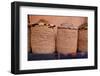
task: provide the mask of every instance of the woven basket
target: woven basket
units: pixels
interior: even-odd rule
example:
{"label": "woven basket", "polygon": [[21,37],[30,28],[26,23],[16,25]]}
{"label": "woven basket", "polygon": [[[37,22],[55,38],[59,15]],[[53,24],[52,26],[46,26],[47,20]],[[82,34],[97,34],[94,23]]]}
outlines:
{"label": "woven basket", "polygon": [[87,52],[88,48],[88,31],[86,27],[88,25],[84,24],[86,25],[82,25],[82,27],[80,27],[79,32],[78,45],[78,50],[82,52]]}
{"label": "woven basket", "polygon": [[31,43],[32,49],[32,53],[39,54],[49,54],[54,53],[55,49],[55,36],[54,29],[52,28],[50,28],[47,26],[40,25],[42,26],[38,25],[33,26],[35,27],[31,27]]}
{"label": "woven basket", "polygon": [[78,28],[70,24],[63,24],[63,26],[59,26],[57,30],[57,52],[65,55],[70,54],[76,54],[77,50],[77,46],[78,32]]}

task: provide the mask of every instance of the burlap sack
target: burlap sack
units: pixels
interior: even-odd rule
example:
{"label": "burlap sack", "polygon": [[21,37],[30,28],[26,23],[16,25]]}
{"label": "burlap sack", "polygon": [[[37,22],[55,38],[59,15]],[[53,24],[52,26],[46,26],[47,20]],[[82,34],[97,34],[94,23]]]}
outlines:
{"label": "burlap sack", "polygon": [[54,53],[55,49],[55,36],[54,29],[50,27],[42,25],[36,25],[32,27],[31,28],[31,43],[32,49],[32,53],[39,54],[49,54]]}
{"label": "burlap sack", "polygon": [[59,26],[57,30],[57,52],[61,54],[67,55],[68,54],[74,54],[72,53],[76,54],[77,50],[77,46],[78,34],[78,27],[76,27],[70,24],[63,24],[63,26]]}
{"label": "burlap sack", "polygon": [[88,48],[88,35],[87,24],[82,25],[79,29],[79,34],[78,38],[79,36],[78,41],[78,50],[82,52],[87,52]]}
{"label": "burlap sack", "polygon": [[32,27],[28,26],[28,52],[31,52],[31,28]]}

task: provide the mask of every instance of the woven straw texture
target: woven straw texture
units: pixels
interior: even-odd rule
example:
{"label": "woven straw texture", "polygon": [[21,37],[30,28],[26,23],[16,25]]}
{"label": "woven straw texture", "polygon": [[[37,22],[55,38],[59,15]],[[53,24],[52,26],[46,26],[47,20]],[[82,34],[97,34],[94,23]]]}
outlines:
{"label": "woven straw texture", "polygon": [[41,54],[49,54],[54,53],[55,49],[55,36],[54,29],[52,28],[48,28],[48,26],[41,26],[35,25],[37,26],[31,27],[31,41],[32,53]]}

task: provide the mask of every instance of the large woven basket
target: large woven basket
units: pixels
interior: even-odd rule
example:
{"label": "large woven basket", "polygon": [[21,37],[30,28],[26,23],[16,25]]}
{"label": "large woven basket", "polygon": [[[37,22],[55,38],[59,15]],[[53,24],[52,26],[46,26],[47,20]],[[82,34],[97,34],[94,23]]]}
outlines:
{"label": "large woven basket", "polygon": [[47,27],[49,26],[42,26],[44,25],[38,26],[40,25],[36,25],[33,27],[31,27],[31,41],[32,53],[39,54],[49,54],[54,53],[55,49],[55,36],[54,29],[52,28]]}
{"label": "large woven basket", "polygon": [[78,44],[78,50],[82,52],[87,52],[88,50],[88,35],[87,24],[82,25],[79,29],[79,33]]}
{"label": "large woven basket", "polygon": [[65,55],[70,54],[76,54],[77,50],[77,46],[78,34],[78,28],[70,24],[63,24],[63,26],[59,26],[57,30],[57,52]]}

